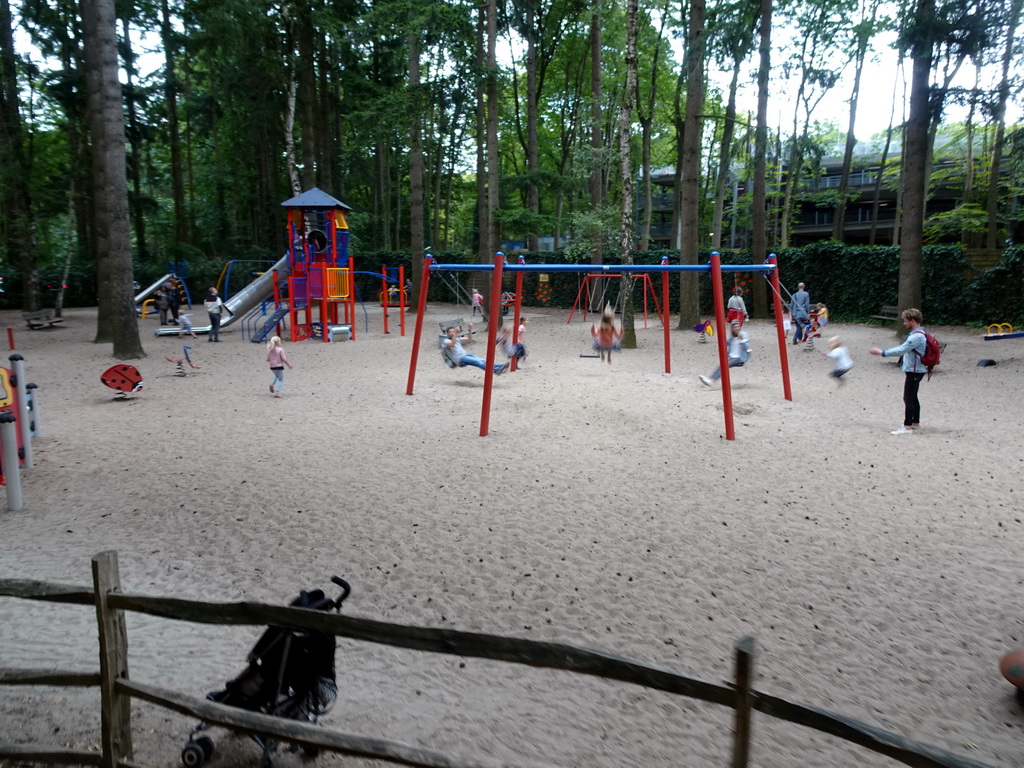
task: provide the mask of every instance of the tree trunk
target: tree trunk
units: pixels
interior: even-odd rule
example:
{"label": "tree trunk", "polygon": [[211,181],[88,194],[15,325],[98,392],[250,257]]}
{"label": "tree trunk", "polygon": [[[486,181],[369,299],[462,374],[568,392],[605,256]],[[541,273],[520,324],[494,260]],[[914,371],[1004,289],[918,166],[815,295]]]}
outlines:
{"label": "tree trunk", "polygon": [[1010,88],[1009,69],[1014,57],[1014,42],[1016,38],[1016,31],[1022,11],[1022,0],[1013,0],[1007,22],[1006,43],[1002,59],[1001,79],[998,86],[996,103],[993,115],[995,134],[993,141],[986,206],[988,217],[988,223],[986,235],[986,248],[993,249],[999,247],[999,200],[1001,163],[1005,134],[1005,114]]}
{"label": "tree trunk", "polygon": [[719,152],[719,161],[714,198],[714,206],[712,228],[712,250],[721,250],[724,221],[725,196],[730,176],[731,150],[735,130],[736,114],[736,96],[742,59],[734,59],[732,75],[729,86],[729,92]]}
{"label": "tree trunk", "polygon": [[[682,264],[697,265],[699,256],[700,186],[702,127],[701,115],[704,102],[704,62],[706,43],[705,20],[705,0],[690,0],[686,55],[684,62],[687,84],[682,147],[680,187],[681,223],[680,260]],[[681,277],[680,328],[692,327],[699,319],[699,285],[696,272],[682,272]]]}
{"label": "tree trunk", "polygon": [[[591,155],[593,165],[590,178],[590,203],[592,211],[597,212],[601,207],[605,199],[602,175],[603,163],[601,159],[603,146],[602,117],[601,99],[602,95],[602,75],[601,71],[602,57],[601,0],[592,0],[590,38],[591,66],[590,70],[591,90]],[[592,305],[589,309],[596,312],[603,308],[593,305],[595,298],[604,294],[602,281],[598,279],[595,284],[591,300]],[[594,245],[591,255],[591,264],[603,264],[602,245]]]}
{"label": "tree trunk", "polygon": [[178,86],[175,59],[177,51],[170,15],[168,0],[161,0],[161,34],[165,57],[165,76],[164,91],[166,103],[168,124],[168,142],[170,146],[171,165],[170,169],[176,240],[180,243],[190,243],[191,229],[186,211],[183,174],[184,170],[182,157],[177,107],[177,98]]}
{"label": "tree trunk", "polygon": [[23,282],[22,307],[29,311],[38,309],[38,265],[33,244],[32,205],[28,181],[31,177],[29,160],[24,142],[14,44],[11,13],[8,0],[0,0],[0,216],[0,230],[8,257],[22,272]]}
{"label": "tree trunk", "polygon": [[126,170],[124,119],[118,70],[114,0],[82,0],[83,44],[86,61],[86,84],[93,151],[93,170],[97,241],[98,317],[96,343],[113,342],[113,355],[121,360],[145,357],[139,337],[134,301]]}
{"label": "tree trunk", "polygon": [[[486,80],[487,96],[487,155],[488,163],[487,183],[488,218],[486,224],[489,255],[493,257],[500,248],[499,228],[497,214],[500,203],[500,193],[499,184],[500,172],[498,142],[498,87],[496,46],[497,32],[497,0],[487,0],[487,76]],[[500,297],[491,297],[491,301],[500,301]]]}
{"label": "tree trunk", "polygon": [[[755,135],[752,224],[752,263],[760,264],[768,257],[767,236],[766,182],[767,170],[766,160],[768,139],[767,114],[770,68],[772,13],[772,0],[761,0],[761,13],[759,29],[759,58],[757,111]],[[761,282],[754,282],[756,288],[753,293],[755,317],[766,317],[768,304],[767,292]]]}
{"label": "tree trunk", "polygon": [[934,20],[935,0],[918,0],[915,12],[915,26],[920,26],[911,50],[912,72],[909,113],[905,133],[905,158],[901,182],[902,196],[902,213],[900,246],[899,293],[898,306],[900,310],[912,307],[920,308],[922,296],[922,256],[926,190],[929,173],[928,160],[930,154],[928,150],[931,113],[929,100],[933,47],[931,36],[923,32],[924,26]]}
{"label": "tree trunk", "polygon": [[[622,197],[619,241],[622,263],[633,265],[634,236],[633,223],[634,189],[631,156],[631,129],[637,89],[637,61],[636,36],[638,0],[627,0],[627,43],[625,59],[626,67],[626,83],[620,110],[618,125],[618,141],[621,193]],[[621,288],[623,293],[622,312],[622,327],[624,334],[621,344],[623,348],[635,349],[637,345],[633,311],[633,278],[631,273],[623,273]]]}
{"label": "tree trunk", "polygon": [[414,275],[422,274],[424,251],[424,216],[423,155],[420,96],[420,35],[414,10],[410,7],[409,16],[410,29],[407,36],[408,46],[408,83],[410,98],[410,151],[409,164],[410,186],[410,239],[411,267]]}
{"label": "tree trunk", "polygon": [[135,56],[132,46],[129,14],[131,7],[126,5],[124,18],[122,18],[124,61],[124,67],[126,75],[125,94],[129,132],[128,136],[131,149],[128,166],[132,187],[132,193],[130,209],[135,236],[135,242],[139,260],[144,262],[147,256],[146,231],[141,184],[141,164],[142,128],[139,122],[136,105],[135,80]]}

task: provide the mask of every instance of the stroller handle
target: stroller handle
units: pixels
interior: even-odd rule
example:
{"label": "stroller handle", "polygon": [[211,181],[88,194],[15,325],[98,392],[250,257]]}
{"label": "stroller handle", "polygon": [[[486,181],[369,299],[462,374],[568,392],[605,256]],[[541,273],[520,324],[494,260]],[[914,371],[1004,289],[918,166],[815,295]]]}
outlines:
{"label": "stroller handle", "polygon": [[339,598],[334,603],[336,609],[339,609],[344,601],[351,594],[351,585],[345,580],[338,576],[331,576],[331,582],[341,587],[343,591]]}

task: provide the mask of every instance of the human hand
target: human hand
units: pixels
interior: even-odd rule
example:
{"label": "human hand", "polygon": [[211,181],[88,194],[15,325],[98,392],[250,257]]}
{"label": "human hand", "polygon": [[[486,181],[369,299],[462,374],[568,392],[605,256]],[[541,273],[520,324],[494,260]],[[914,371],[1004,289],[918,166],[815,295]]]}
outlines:
{"label": "human hand", "polygon": [[869,354],[876,356],[880,356],[882,352],[883,351],[879,348],[872,348],[868,350]]}

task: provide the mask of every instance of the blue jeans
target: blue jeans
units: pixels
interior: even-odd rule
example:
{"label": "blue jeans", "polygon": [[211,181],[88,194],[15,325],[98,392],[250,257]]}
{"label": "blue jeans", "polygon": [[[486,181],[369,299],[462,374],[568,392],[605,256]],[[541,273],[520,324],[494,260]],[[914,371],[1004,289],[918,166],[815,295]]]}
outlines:
{"label": "blue jeans", "polygon": [[[742,367],[745,363],[745,361],[739,358],[729,358],[728,365],[729,368],[738,367]],[[710,378],[717,381],[721,376],[721,371],[720,367],[717,367],[711,374]]]}
{"label": "blue jeans", "polygon": [[803,340],[804,330],[807,325],[809,325],[809,318],[806,317],[802,318],[793,317],[793,323],[795,327],[795,331],[793,340],[794,344]]}
{"label": "blue jeans", "polygon": [[[482,370],[486,370],[486,361],[475,355],[467,353],[460,358],[458,364],[461,366],[468,365],[480,368]],[[502,366],[496,363],[493,370],[497,373]]]}
{"label": "blue jeans", "polygon": [[273,367],[271,371],[274,376],[274,379],[270,385],[274,387],[275,391],[279,391],[283,388],[284,380],[284,369],[283,367],[279,369]]}

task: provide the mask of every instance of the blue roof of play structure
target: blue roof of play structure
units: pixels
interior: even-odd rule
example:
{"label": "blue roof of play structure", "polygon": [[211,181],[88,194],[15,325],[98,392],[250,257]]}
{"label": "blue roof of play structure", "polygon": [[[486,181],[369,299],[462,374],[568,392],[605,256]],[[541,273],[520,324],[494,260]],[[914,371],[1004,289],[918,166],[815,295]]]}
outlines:
{"label": "blue roof of play structure", "polygon": [[322,209],[331,208],[341,208],[345,210],[352,210],[351,207],[340,201],[318,188],[314,187],[280,204],[285,207]]}

